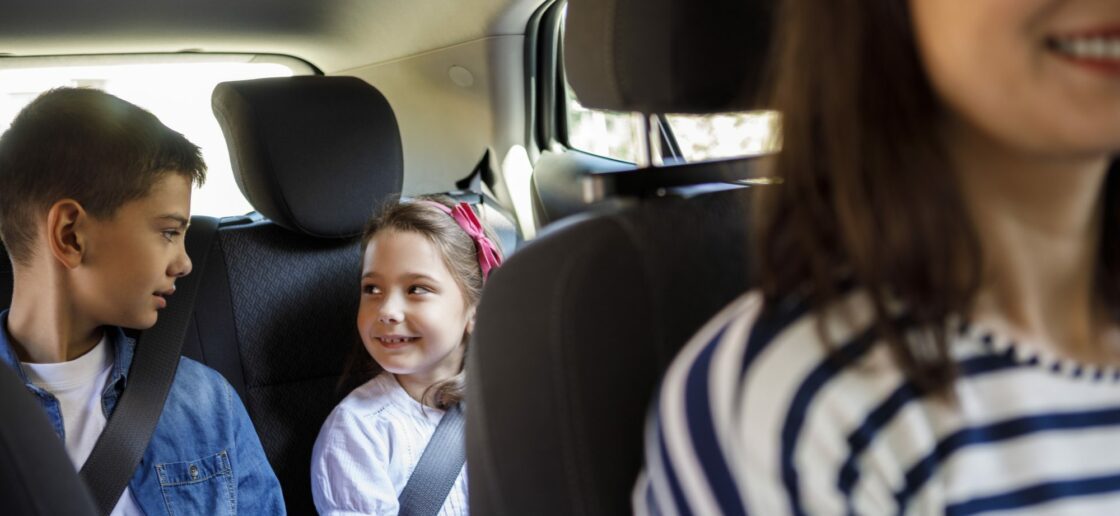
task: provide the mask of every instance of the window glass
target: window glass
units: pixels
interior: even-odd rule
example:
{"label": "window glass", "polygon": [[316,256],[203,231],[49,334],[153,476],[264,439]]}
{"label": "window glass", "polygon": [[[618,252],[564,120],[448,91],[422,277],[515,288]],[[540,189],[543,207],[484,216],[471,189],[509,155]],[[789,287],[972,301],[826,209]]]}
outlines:
{"label": "window glass", "polygon": [[689,162],[739,157],[761,154],[777,149],[777,113],[766,111],[732,113],[709,115],[666,115],[683,157]]}
{"label": "window glass", "polygon": [[[756,111],[707,115],[666,115],[667,120],[684,159],[689,162],[731,158],[761,154],[778,149],[777,126],[779,118],[775,112]],[[568,145],[573,148],[603,156],[629,162],[637,162],[641,151],[642,131],[639,117],[631,113],[588,109],[581,105],[570,88],[566,88],[567,100]]]}
{"label": "window glass", "polygon": [[642,132],[640,119],[630,113],[599,110],[585,108],[579,103],[570,87],[568,86],[566,108],[568,145],[579,150],[632,163],[637,162],[641,151]]}
{"label": "window glass", "polygon": [[186,54],[176,55],[67,57],[63,58],[18,58],[0,59],[0,131],[6,130],[21,109],[41,93],[52,88],[65,86],[98,88],[129,101],[150,111],[169,127],[183,134],[200,148],[209,169],[205,185],[192,194],[192,214],[216,216],[243,214],[253,210],[240,192],[233,177],[226,144],[219,126],[211,111],[211,93],[216,84],[225,81],[312,73],[310,67],[296,59],[271,56]]}

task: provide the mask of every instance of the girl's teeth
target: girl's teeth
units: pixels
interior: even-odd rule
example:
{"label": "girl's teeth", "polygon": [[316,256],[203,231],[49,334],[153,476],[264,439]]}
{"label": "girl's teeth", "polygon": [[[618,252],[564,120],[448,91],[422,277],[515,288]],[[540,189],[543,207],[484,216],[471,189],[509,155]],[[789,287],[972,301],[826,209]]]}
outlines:
{"label": "girl's teeth", "polygon": [[381,338],[382,342],[387,343],[401,343],[410,341],[413,338]]}

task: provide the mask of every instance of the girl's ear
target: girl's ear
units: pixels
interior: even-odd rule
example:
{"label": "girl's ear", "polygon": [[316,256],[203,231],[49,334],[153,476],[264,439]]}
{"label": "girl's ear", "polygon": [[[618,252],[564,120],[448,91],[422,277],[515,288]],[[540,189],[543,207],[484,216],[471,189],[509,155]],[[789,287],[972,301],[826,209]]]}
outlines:
{"label": "girl's ear", "polygon": [[475,326],[476,307],[471,306],[468,310],[468,321],[466,327],[466,332],[468,335],[473,334]]}

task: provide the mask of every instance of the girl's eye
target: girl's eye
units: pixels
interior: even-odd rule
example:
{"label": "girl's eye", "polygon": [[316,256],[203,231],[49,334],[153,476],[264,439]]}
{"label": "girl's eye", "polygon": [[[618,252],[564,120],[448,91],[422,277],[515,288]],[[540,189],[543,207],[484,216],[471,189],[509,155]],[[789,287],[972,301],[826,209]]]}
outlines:
{"label": "girl's eye", "polygon": [[366,285],[362,285],[361,290],[362,294],[369,295],[374,295],[380,293],[380,288],[375,285],[367,284]]}
{"label": "girl's eye", "polygon": [[409,294],[425,294],[432,293],[432,290],[424,286],[419,285],[415,285],[409,288]]}

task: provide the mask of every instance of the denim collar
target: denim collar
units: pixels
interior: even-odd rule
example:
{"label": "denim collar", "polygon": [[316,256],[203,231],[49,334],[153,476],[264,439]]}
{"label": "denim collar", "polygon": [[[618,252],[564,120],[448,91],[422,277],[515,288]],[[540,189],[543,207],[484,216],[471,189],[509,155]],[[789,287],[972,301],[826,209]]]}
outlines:
{"label": "denim collar", "polygon": [[[107,385],[111,385],[127,379],[135,349],[135,342],[125,334],[121,328],[113,326],[105,326],[104,331],[108,341],[115,353],[113,369]],[[9,310],[5,309],[0,314],[0,360],[15,371],[23,383],[28,386],[32,385],[24,370],[12,343],[12,339],[8,327],[8,316]]]}

